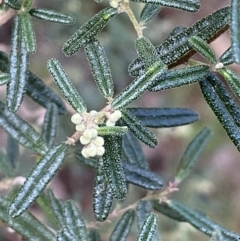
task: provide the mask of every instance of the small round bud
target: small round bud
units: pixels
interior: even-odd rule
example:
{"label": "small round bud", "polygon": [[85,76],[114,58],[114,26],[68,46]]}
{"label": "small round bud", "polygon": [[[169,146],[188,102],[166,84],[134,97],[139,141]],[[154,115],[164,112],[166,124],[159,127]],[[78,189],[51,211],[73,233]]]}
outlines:
{"label": "small round bud", "polygon": [[118,7],[118,2],[114,0],[111,0],[110,3],[111,7],[116,8]]}
{"label": "small round bud", "polygon": [[215,66],[215,68],[216,70],[221,69],[224,67],[224,64],[220,62],[221,63],[217,63]]}
{"label": "small round bud", "polygon": [[95,116],[99,113],[95,110],[92,110],[88,113],[92,116]]}
{"label": "small round bud", "polygon": [[98,136],[98,137],[95,138],[93,142],[93,144],[99,147],[99,146],[103,146],[104,145],[104,141],[103,137]]}
{"label": "small round bud", "polygon": [[98,132],[95,128],[91,128],[93,129],[90,129],[92,133],[92,138],[98,137],[97,136]]}
{"label": "small round bud", "polygon": [[106,126],[115,126],[115,122],[113,122],[109,120],[108,121],[107,119]]}
{"label": "small round bud", "polygon": [[114,112],[115,115],[118,119],[122,117],[122,115],[121,111],[117,110]]}
{"label": "small round bud", "polygon": [[81,132],[85,130],[85,128],[86,128],[84,124],[77,124],[75,128],[77,131],[81,131]]}
{"label": "small round bud", "polygon": [[99,146],[98,148],[97,146],[97,151],[96,155],[101,156],[105,153],[105,148],[103,146]]}
{"label": "small round bud", "polygon": [[88,158],[88,154],[87,153],[86,148],[83,148],[81,152],[82,155],[86,158]]}
{"label": "small round bud", "polygon": [[90,139],[85,137],[86,136],[81,136],[80,139],[80,141],[82,145],[86,145],[86,144],[90,143]]}
{"label": "small round bud", "polygon": [[88,139],[91,139],[92,137],[92,130],[91,129],[87,129],[83,132],[83,136]]}
{"label": "small round bud", "polygon": [[96,156],[97,152],[97,149],[95,145],[90,145],[86,148],[86,152],[89,157],[93,157]]}
{"label": "small round bud", "polygon": [[75,113],[71,118],[72,123],[76,124],[80,124],[81,123],[83,118],[82,117],[79,113]]}

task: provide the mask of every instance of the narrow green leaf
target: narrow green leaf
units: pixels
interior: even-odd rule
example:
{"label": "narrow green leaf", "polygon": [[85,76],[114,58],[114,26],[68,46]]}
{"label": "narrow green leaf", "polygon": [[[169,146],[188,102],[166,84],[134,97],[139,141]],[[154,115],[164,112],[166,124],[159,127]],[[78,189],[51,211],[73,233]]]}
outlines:
{"label": "narrow green leaf", "polygon": [[98,133],[100,136],[111,135],[122,135],[126,133],[127,131],[127,127],[113,126],[102,126],[104,127],[99,127],[98,129]]}
{"label": "narrow green leaf", "polygon": [[222,236],[221,231],[220,231],[217,229],[216,229],[211,236],[211,237],[210,241],[224,241],[223,237]]}
{"label": "narrow green leaf", "polygon": [[146,73],[137,78],[131,83],[119,94],[115,97],[112,103],[112,108],[117,109],[121,109],[125,107],[141,96],[154,82],[154,81],[162,75],[166,70],[166,65],[162,64],[162,62],[157,62],[159,63],[156,63],[147,70]]}
{"label": "narrow green leaf", "polygon": [[135,215],[135,211],[133,209],[129,209],[124,213],[118,222],[110,236],[109,241],[125,241],[127,240],[127,236],[129,235],[131,227],[133,223]]}
{"label": "narrow green leaf", "polygon": [[156,92],[174,88],[186,85],[192,84],[201,80],[208,76],[210,72],[210,70],[209,66],[203,65],[197,65],[199,66],[194,66],[178,69],[170,70],[166,72],[157,79],[152,86],[150,86],[149,90],[153,92]]}
{"label": "narrow green leaf", "polygon": [[[204,41],[211,42],[215,39],[222,33],[228,29],[229,23],[229,16],[230,8],[231,7],[227,6],[216,11],[202,19],[197,22],[190,27],[174,36],[168,38],[160,45],[156,47],[157,52],[158,52],[162,62],[170,67],[173,67],[185,62],[196,52],[190,45],[188,41],[190,37],[195,35],[203,39]],[[136,76],[141,75],[145,72],[143,63],[140,58],[138,58],[132,62],[129,67],[129,72],[132,76]]]}
{"label": "narrow green leaf", "polygon": [[199,10],[200,6],[200,4],[198,0],[180,0],[182,1],[176,0],[131,0],[131,1],[143,3],[161,4],[162,6],[175,8],[191,12],[196,12]]}
{"label": "narrow green leaf", "polygon": [[96,35],[103,29],[110,19],[118,14],[118,10],[117,8],[107,7],[94,16],[70,37],[64,45],[63,47],[63,51],[66,56],[68,56],[72,55],[85,45],[91,42]]}
{"label": "narrow green leaf", "polygon": [[127,192],[125,177],[122,165],[122,160],[121,162],[122,154],[122,136],[112,135],[108,135],[110,136],[104,136],[104,140],[105,142],[104,146],[105,148],[105,152],[103,156],[104,170],[106,176],[110,185],[113,196],[118,200],[122,200],[126,198]]}
{"label": "narrow green leaf", "polygon": [[236,63],[240,64],[240,1],[238,0],[231,0],[231,14],[230,12],[231,20],[230,24],[231,28],[231,39],[233,51],[233,55]]}
{"label": "narrow green leaf", "polygon": [[199,118],[198,113],[192,110],[185,108],[128,108],[128,112],[129,111],[139,119],[145,126],[153,128],[174,127],[189,124],[199,120]]}
{"label": "narrow green leaf", "polygon": [[10,7],[16,10],[19,10],[21,7],[21,1],[19,0],[5,0],[4,3]]}
{"label": "narrow green leaf", "polygon": [[50,103],[47,109],[44,119],[43,127],[42,132],[42,137],[46,140],[49,147],[52,147],[54,143],[57,131],[58,119],[58,110],[57,106],[53,103]]}
{"label": "narrow green leaf", "polygon": [[186,222],[186,219],[176,211],[174,210],[170,207],[169,206],[166,202],[159,202],[159,200],[154,200],[152,201],[151,202],[152,206],[154,210],[167,216],[168,217],[178,221],[179,222]]}
{"label": "narrow green leaf", "polygon": [[220,79],[216,75],[212,74],[204,80],[200,82],[200,86],[204,97],[207,102],[212,109],[219,121],[234,144],[240,152],[240,132],[239,128],[240,124],[239,119],[240,114],[240,110],[236,103],[231,95],[223,85]]}
{"label": "narrow green leaf", "polygon": [[209,141],[212,136],[213,132],[211,129],[207,128],[203,128],[188,145],[184,153],[179,162],[176,170],[175,179],[177,182],[181,182],[188,175],[195,164],[201,153]]}
{"label": "narrow green leaf", "polygon": [[28,55],[25,44],[22,38],[21,33],[20,18],[17,14],[17,16],[15,16],[11,39],[11,44],[10,67],[10,81],[7,86],[7,105],[10,111],[15,112],[17,111],[20,106],[23,99],[24,94],[27,81],[27,72],[29,63],[28,59]]}
{"label": "narrow green leaf", "polygon": [[221,62],[224,66],[229,65],[235,62],[235,60],[233,54],[233,50],[231,46],[222,54],[223,55],[219,58],[219,62]]}
{"label": "narrow green leaf", "polygon": [[21,188],[15,197],[10,206],[9,210],[9,214],[14,217],[18,216],[23,213],[26,209],[30,207],[30,206],[41,193],[48,183],[53,177],[63,162],[67,154],[68,150],[68,145],[64,143],[61,143],[56,146],[47,152],[45,156],[37,163]]}
{"label": "narrow green leaf", "polygon": [[7,143],[7,158],[11,165],[13,169],[16,169],[18,163],[19,155],[20,157],[19,152],[19,148],[18,141],[15,139],[9,134],[8,136]]}
{"label": "narrow green leaf", "polygon": [[0,151],[0,169],[3,174],[7,177],[13,177],[15,173],[13,168],[9,160],[8,159],[5,154]]}
{"label": "narrow green leaf", "polygon": [[155,214],[151,212],[146,218],[141,228],[137,241],[149,241],[153,240],[156,230],[158,222],[158,218]]}
{"label": "narrow green leaf", "polygon": [[158,141],[155,135],[151,132],[149,130],[146,126],[144,126],[142,122],[134,115],[129,111],[126,109],[124,110],[122,110],[122,120],[123,124],[127,126],[132,133],[140,140],[145,144],[150,147],[153,148],[158,144]]}
{"label": "narrow green leaf", "polygon": [[90,229],[89,233],[89,237],[90,241],[101,241],[100,235],[98,229]]}
{"label": "narrow green leaf", "polygon": [[139,166],[135,164],[131,164],[126,162],[123,162],[123,167],[126,181],[135,185],[137,185],[146,189],[151,190],[160,190],[164,187],[164,183],[162,178],[157,174],[147,169],[140,167]]}
{"label": "narrow green leaf", "polygon": [[87,158],[83,157],[82,153],[81,155],[81,150],[78,150],[74,152],[74,154],[77,160],[78,160],[83,163],[89,167],[95,169],[93,170],[97,170],[98,162],[98,160],[93,158]]}
{"label": "narrow green leaf", "polygon": [[32,241],[51,241],[55,240],[55,234],[47,227],[37,219],[31,214],[28,212],[23,213],[22,215],[16,218],[12,218],[12,217],[8,215],[8,210],[10,203],[6,198],[0,196],[0,220],[8,226],[14,230],[27,240]]}
{"label": "narrow green leaf", "polygon": [[78,241],[78,240],[73,233],[71,233],[68,229],[64,228],[63,229],[57,232],[57,241]]}
{"label": "narrow green leaf", "polygon": [[44,20],[55,23],[66,24],[70,25],[76,23],[76,18],[72,15],[59,12],[58,12],[54,10],[37,8],[32,8],[29,12],[32,16],[42,20]]}
{"label": "narrow green leaf", "polygon": [[153,66],[154,68],[154,64],[158,61],[161,62],[161,60],[154,46],[150,41],[150,40],[145,37],[141,37],[141,38],[136,39],[135,43],[135,47],[139,55],[143,62],[146,69],[150,68]]}
{"label": "narrow green leaf", "polygon": [[86,111],[86,105],[76,89],[71,82],[68,77],[60,63],[55,59],[50,59],[48,62],[48,69],[51,74],[53,77],[56,83],[68,101],[72,106],[75,110],[76,112],[80,113]]}
{"label": "narrow green leaf", "polygon": [[[150,201],[140,200],[137,205],[136,212],[138,224],[138,227],[139,231],[140,231],[143,224],[148,215],[152,212],[152,205]],[[152,240],[155,241],[161,241],[159,234],[160,233],[156,230],[155,234]]]}
{"label": "narrow green leaf", "polygon": [[7,84],[10,80],[10,75],[7,73],[1,73],[0,76],[0,85],[2,85]]}
{"label": "narrow green leaf", "polygon": [[[36,102],[42,106],[46,108],[47,108],[49,102],[55,103],[57,105],[58,109],[58,114],[63,115],[67,113],[66,108],[64,103],[60,97],[44,84],[44,82],[38,77],[34,74],[32,72],[28,71],[28,76],[26,88],[26,94]],[[9,61],[8,57],[4,52],[0,51],[0,70],[6,73],[10,72],[9,71]]]}
{"label": "narrow green leaf", "polygon": [[223,68],[219,70],[219,72],[227,81],[233,90],[236,95],[236,96],[240,97],[240,78],[235,72],[230,69],[226,67],[223,67]]}
{"label": "narrow green leaf", "polygon": [[199,53],[209,61],[210,63],[215,65],[217,62],[217,58],[215,54],[208,44],[201,38],[197,36],[191,36],[188,41],[189,41],[189,44]]}
{"label": "narrow green leaf", "polygon": [[67,228],[68,233],[70,233],[74,235],[76,241],[89,241],[88,235],[87,231],[86,226],[82,217],[77,206],[76,205],[73,201],[65,201],[64,203],[63,201],[64,227],[62,227],[66,230]]}
{"label": "narrow green leaf", "polygon": [[26,49],[28,53],[32,53],[36,52],[37,44],[36,46],[36,41],[35,30],[34,30],[30,14],[27,12],[20,14],[21,28],[21,33],[23,40],[25,43]]}
{"label": "narrow green leaf", "polygon": [[140,17],[140,23],[144,24],[148,22],[152,19],[160,12],[163,7],[162,5],[158,4],[146,3],[144,7],[141,12]]}
{"label": "narrow green leaf", "polygon": [[149,167],[148,161],[146,160],[145,155],[144,155],[140,144],[137,138],[129,131],[123,136],[123,141],[122,145],[123,149],[123,159],[127,161],[129,163],[139,165],[137,166],[142,167],[148,169]]}
{"label": "narrow green leaf", "polygon": [[35,129],[21,118],[17,115],[8,110],[2,102],[0,102],[0,124],[5,130],[7,132],[22,145],[27,148],[39,154],[40,154],[44,155],[48,150],[45,140],[41,137],[39,133],[37,133]]}
{"label": "narrow green leaf", "polygon": [[89,62],[92,71],[93,77],[101,94],[106,98],[112,97],[114,92],[114,88],[113,83],[111,72],[108,60],[105,52],[103,47],[100,42],[96,39],[93,39],[90,43],[85,46],[85,52]]}
{"label": "narrow green leaf", "polygon": [[24,0],[22,7],[24,10],[25,12],[26,10],[26,12],[30,10],[33,2],[35,1],[33,0]]}
{"label": "narrow green leaf", "polygon": [[100,159],[98,161],[98,166],[95,179],[94,181],[93,198],[93,207],[94,215],[97,221],[105,221],[109,215],[113,200],[113,195],[109,184],[107,180],[104,172],[103,161],[104,160]]}

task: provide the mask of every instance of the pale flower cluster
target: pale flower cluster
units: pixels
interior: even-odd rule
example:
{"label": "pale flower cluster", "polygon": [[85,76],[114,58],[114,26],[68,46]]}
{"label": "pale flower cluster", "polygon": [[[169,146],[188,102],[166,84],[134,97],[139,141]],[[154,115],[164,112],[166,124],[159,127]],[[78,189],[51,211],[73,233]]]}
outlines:
{"label": "pale flower cluster", "polygon": [[122,1],[120,0],[109,0],[111,7],[116,8],[118,7],[120,2]]}
{"label": "pale flower cluster", "polygon": [[81,132],[80,141],[80,143],[84,146],[81,153],[85,158],[89,158],[97,156],[102,156],[105,152],[104,144],[104,140],[102,136],[98,136],[98,130],[99,126],[98,125],[103,123],[105,119],[107,119],[106,124],[106,126],[115,126],[116,121],[120,119],[121,117],[121,112],[118,110],[110,112],[108,111],[103,112],[105,111],[98,112],[94,110],[89,113],[76,113],[71,117],[71,121],[76,125],[76,131]]}

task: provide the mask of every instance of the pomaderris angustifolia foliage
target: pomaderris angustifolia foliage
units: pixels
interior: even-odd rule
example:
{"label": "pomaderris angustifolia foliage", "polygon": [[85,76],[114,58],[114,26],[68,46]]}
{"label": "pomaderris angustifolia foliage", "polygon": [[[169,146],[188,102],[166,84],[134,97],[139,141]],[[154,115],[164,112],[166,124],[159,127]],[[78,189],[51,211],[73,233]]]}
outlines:
{"label": "pomaderris angustifolia foliage", "polygon": [[[83,0],[62,2],[31,0],[0,0],[0,23],[2,29],[11,27],[11,35],[8,45],[0,44],[0,85],[7,87],[1,90],[0,111],[0,126],[8,135],[2,137],[1,144],[6,138],[6,143],[0,152],[0,169],[4,177],[0,180],[0,223],[4,223],[6,228],[0,230],[0,240],[59,241],[96,241],[105,240],[116,241],[135,240],[139,241],[202,240],[204,236],[199,236],[185,224],[179,225],[177,230],[169,232],[164,220],[159,220],[158,212],[176,221],[189,224],[201,233],[206,234],[205,240],[218,241],[240,241],[240,235],[224,227],[220,213],[219,223],[211,220],[206,214],[202,204],[206,198],[195,198],[191,208],[186,204],[191,195],[185,193],[183,202],[174,200],[170,194],[177,191],[184,193],[184,186],[179,186],[189,175],[209,141],[218,143],[212,129],[198,123],[197,129],[185,129],[185,137],[193,136],[180,157],[175,169],[169,178],[166,170],[162,170],[163,177],[152,170],[144,154],[142,144],[154,149],[170,132],[163,136],[162,128],[172,128],[172,133],[177,133],[178,127],[196,122],[202,117],[196,112],[188,108],[170,107],[152,107],[148,98],[144,107],[138,107],[140,97],[148,91],[148,96],[163,96],[162,91],[193,84],[200,86],[203,99],[207,103],[236,149],[240,152],[240,78],[237,73],[240,62],[240,0],[231,0],[227,6],[216,7],[213,12],[198,20],[189,27],[175,26],[169,36],[155,46],[144,31],[147,26],[154,34],[162,37],[165,33],[166,27],[154,29],[158,24],[150,24],[156,16],[165,16],[164,9],[169,8],[190,12],[192,16],[202,8],[212,5],[211,1],[189,0],[91,0]],[[88,195],[80,188],[69,195],[70,200],[59,199],[54,182],[51,189],[49,184],[61,168],[66,166],[75,169],[64,182],[69,188],[72,175],[89,182],[76,160],[84,164],[96,172],[93,182],[92,209],[93,215],[89,215],[90,211],[80,207],[78,197],[86,203],[90,202]],[[75,74],[82,81],[84,74],[76,66],[72,55],[81,56],[81,65],[85,68],[88,63],[95,84],[104,101],[96,101],[96,97],[88,93],[89,87],[85,79],[82,90],[76,83]],[[23,110],[27,108],[24,101],[26,95],[46,110],[40,135],[40,126],[29,124]],[[54,81],[55,90],[51,89],[44,81],[30,70],[41,62],[41,54],[57,55],[61,50],[74,67],[67,66],[64,59],[50,58],[46,63],[42,61],[40,68],[46,65],[48,72],[44,74]],[[120,79],[126,79],[120,62],[127,62],[120,53],[124,44],[123,35],[127,39],[125,48],[132,56],[131,47],[139,57],[130,60],[128,71],[133,80],[119,84],[115,73],[121,73]],[[219,57],[209,44],[229,29],[231,46]],[[202,190],[207,194],[209,183],[200,187],[202,179],[196,176],[190,184],[185,181],[186,189],[193,190],[193,196]],[[32,151],[31,160],[36,160],[28,174],[22,159],[27,157],[25,149]],[[53,27],[54,34],[49,32],[44,36],[40,36],[41,22],[44,30],[53,24],[73,25],[68,28]],[[225,210],[224,217],[234,223],[239,223],[234,214],[239,208],[233,211]],[[179,99],[193,94],[193,91],[179,89],[174,95]],[[227,183],[236,183],[233,175],[216,186],[222,191]],[[136,38],[135,43],[130,43],[131,38],[127,24],[133,27]],[[218,216],[217,210],[222,209],[219,201],[215,207],[210,201],[208,205],[215,212],[214,217]],[[87,15],[83,14],[85,8],[96,11],[87,21]],[[162,151],[168,154],[176,150],[169,145]],[[58,39],[54,44],[49,40],[51,34]],[[163,161],[162,154],[155,154],[159,162]],[[117,52],[113,60],[108,60],[113,51]],[[31,206],[35,203],[41,206],[33,211]],[[201,61],[195,59],[195,53],[201,55]],[[222,173],[217,169],[214,173],[222,177]],[[128,15],[129,22],[119,15]],[[63,96],[55,93],[57,86]],[[64,32],[73,34],[66,39]],[[61,118],[68,121],[61,126]],[[8,31],[2,31],[2,40]],[[44,51],[40,47],[44,38]],[[108,24],[114,17],[116,23]],[[235,70],[228,66],[235,63]],[[66,12],[58,11],[65,6]],[[94,110],[88,106],[98,106]],[[54,52],[49,51],[54,45]],[[140,193],[136,186],[142,188]],[[47,4],[44,8],[38,6]],[[60,43],[63,47],[58,49]],[[73,16],[71,11],[78,16]]]}

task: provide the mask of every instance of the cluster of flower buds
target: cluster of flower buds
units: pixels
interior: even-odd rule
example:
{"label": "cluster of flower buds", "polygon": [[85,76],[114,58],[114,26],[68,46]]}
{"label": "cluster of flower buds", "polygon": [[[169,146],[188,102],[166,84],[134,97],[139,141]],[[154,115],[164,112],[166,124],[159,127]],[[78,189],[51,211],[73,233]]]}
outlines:
{"label": "cluster of flower buds", "polygon": [[88,158],[96,156],[102,156],[105,152],[104,143],[104,139],[100,136],[98,136],[98,130],[99,126],[97,125],[102,124],[107,118],[106,125],[107,126],[115,126],[116,121],[120,119],[121,117],[121,112],[117,110],[113,111],[109,109],[106,109],[108,110],[98,112],[94,110],[88,113],[78,113],[74,114],[71,118],[71,120],[76,126],[76,130],[81,133],[80,134],[80,143],[84,146],[82,150],[82,155],[86,158]]}
{"label": "cluster of flower buds", "polygon": [[118,7],[120,2],[122,1],[120,0],[109,0],[110,4],[111,7],[116,8]]}

